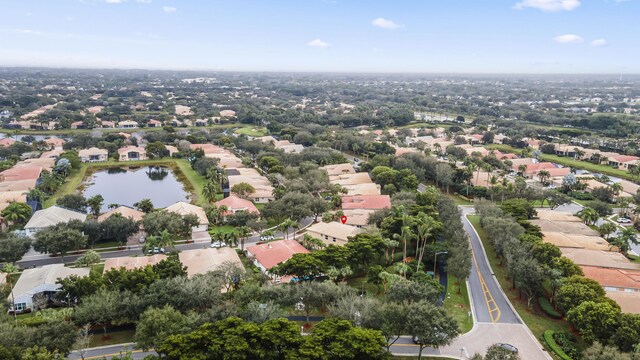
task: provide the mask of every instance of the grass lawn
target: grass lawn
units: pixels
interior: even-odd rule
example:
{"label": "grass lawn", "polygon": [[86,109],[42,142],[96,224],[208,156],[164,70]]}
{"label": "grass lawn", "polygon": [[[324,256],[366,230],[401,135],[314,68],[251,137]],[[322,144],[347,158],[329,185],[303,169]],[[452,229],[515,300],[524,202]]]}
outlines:
{"label": "grass lawn", "polygon": [[[392,358],[399,360],[414,360],[418,359],[418,356],[395,356]],[[426,357],[424,356],[420,359],[427,360],[453,360],[453,358],[437,357]]]}
{"label": "grass lawn", "polygon": [[243,134],[249,136],[256,137],[265,136],[268,134],[268,130],[266,128],[262,127],[257,127],[246,126],[248,127],[243,127],[236,130],[235,129],[235,133],[239,134]]}
{"label": "grass lawn", "polygon": [[203,206],[208,204],[202,193],[203,188],[206,182],[205,178],[192,169],[190,163],[185,159],[174,159],[175,162],[180,170],[191,184],[194,190],[195,196],[194,200],[198,205]]}
{"label": "grass lawn", "polygon": [[474,202],[470,200],[461,195],[457,194],[450,194],[449,197],[454,201],[456,205],[472,205],[473,203]]}
{"label": "grass lawn", "polygon": [[[558,332],[570,332],[569,324],[564,320],[559,320],[550,318],[539,308],[535,298],[531,308],[527,308],[527,304],[525,299],[521,299],[517,290],[513,289],[511,281],[508,277],[506,266],[500,264],[500,259],[497,258],[495,251],[489,243],[485,232],[480,225],[480,217],[477,215],[469,215],[468,218],[480,236],[490,264],[502,288],[520,316],[533,333],[538,339],[542,339],[544,331],[548,329]],[[582,349],[587,346],[579,339],[578,347]],[[543,345],[545,340],[540,340]],[[580,339],[578,335],[576,338]]]}
{"label": "grass lawn", "polygon": [[122,331],[116,331],[107,333],[107,337],[105,339],[102,332],[97,333],[92,336],[90,343],[90,347],[96,347],[117,344],[128,343],[134,341],[135,330],[124,330]]}
{"label": "grass lawn", "polygon": [[120,242],[114,241],[111,242],[101,242],[94,244],[92,248],[95,249],[102,249],[107,248],[118,247]]}
{"label": "grass lawn", "polygon": [[47,208],[55,205],[57,199],[67,194],[74,193],[80,186],[85,176],[86,171],[88,167],[88,163],[83,163],[79,169],[72,170],[70,174],[67,177],[64,184],[59,188],[55,194],[47,199],[43,205],[43,208]]}
{"label": "grass lawn", "polygon": [[213,235],[213,234],[217,233],[228,234],[232,233],[235,229],[236,228],[230,225],[223,225],[221,226],[216,226],[209,229],[209,233]]}
{"label": "grass lawn", "polygon": [[381,293],[379,293],[378,285],[368,283],[366,278],[363,276],[355,277],[347,279],[347,284],[352,287],[358,290],[358,291],[363,290],[369,294],[377,297],[380,296],[385,296]]}
{"label": "grass lawn", "polygon": [[469,299],[467,291],[466,282],[461,282],[460,294],[458,291],[457,279],[449,274],[448,278],[447,293],[444,302],[444,308],[448,314],[454,317],[458,323],[461,333],[465,333],[471,330],[473,323],[472,318],[469,318],[468,313],[470,309]]}

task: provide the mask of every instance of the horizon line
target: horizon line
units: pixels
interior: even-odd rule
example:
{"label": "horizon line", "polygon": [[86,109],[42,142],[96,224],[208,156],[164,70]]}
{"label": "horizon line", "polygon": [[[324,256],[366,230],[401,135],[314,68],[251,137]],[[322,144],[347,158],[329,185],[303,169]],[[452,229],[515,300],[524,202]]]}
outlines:
{"label": "horizon line", "polygon": [[564,75],[579,76],[640,76],[640,73],[626,72],[607,73],[597,72],[577,72],[573,73],[569,72],[455,72],[451,72],[391,71],[368,71],[346,70],[335,70],[333,71],[325,70],[241,70],[221,69],[155,68],[123,67],[95,67],[91,66],[83,67],[59,66],[29,66],[7,65],[0,65],[0,70],[10,69],[49,70],[80,70],[113,71],[138,71],[161,72],[195,72],[230,73],[269,73],[282,74],[286,73],[301,74],[347,74],[370,75],[490,75],[501,76],[508,75],[512,76],[523,75],[547,75],[560,76]]}

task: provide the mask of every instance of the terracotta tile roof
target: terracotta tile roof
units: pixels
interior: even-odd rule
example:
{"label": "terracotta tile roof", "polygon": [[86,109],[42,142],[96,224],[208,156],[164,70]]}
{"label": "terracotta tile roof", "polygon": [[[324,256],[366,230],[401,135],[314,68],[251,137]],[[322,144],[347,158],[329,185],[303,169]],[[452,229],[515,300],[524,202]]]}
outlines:
{"label": "terracotta tile roof", "polygon": [[280,240],[258,245],[251,246],[247,247],[247,251],[254,256],[259,263],[267,270],[287,260],[297,253],[306,253],[310,252],[296,241],[292,240]]}
{"label": "terracotta tile roof", "polygon": [[619,163],[631,162],[634,161],[640,160],[640,158],[635,156],[623,155],[619,155],[621,156],[615,156],[610,158],[610,160],[613,160]]}
{"label": "terracotta tile roof", "polygon": [[215,207],[225,206],[230,210],[226,212],[222,215],[227,215],[235,213],[237,211],[246,211],[246,212],[259,214],[259,211],[251,201],[243,199],[234,194],[230,194],[228,197],[219,201],[215,202]]}
{"label": "terracotta tile roof", "polygon": [[242,263],[235,249],[228,247],[224,247],[220,248],[214,248],[198,249],[181,251],[179,254],[179,260],[187,269],[187,276],[190,278],[197,274],[203,274],[217,270],[224,262],[231,262],[236,264],[241,268],[243,267]]}
{"label": "terracotta tile roof", "polygon": [[38,179],[42,171],[42,167],[37,166],[33,167],[31,165],[27,167],[14,167],[10,169],[0,172],[0,180],[4,182],[5,181],[16,181],[25,180]]}
{"label": "terracotta tile roof", "polygon": [[346,164],[341,164],[329,165],[319,168],[325,170],[329,176],[336,175],[346,174],[346,173],[350,174],[354,174],[356,172],[355,171],[352,165],[348,163],[344,163]]}
{"label": "terracotta tile roof", "polygon": [[146,154],[146,150],[144,148],[135,146],[128,146],[126,147],[125,147],[118,149],[118,153],[121,154],[125,154],[131,152],[136,152],[140,154]]}
{"label": "terracotta tile roof", "polygon": [[613,269],[609,268],[604,268],[589,266],[581,266],[585,277],[595,280],[603,287],[614,287],[640,290],[640,270]]}
{"label": "terracotta tile roof", "polygon": [[201,225],[209,224],[209,222],[204,209],[198,206],[187,203],[181,201],[169,206],[165,208],[166,211],[176,213],[183,216],[186,215],[196,215],[199,220]]}
{"label": "terracotta tile roof", "polygon": [[162,254],[157,254],[150,256],[126,257],[109,258],[105,260],[104,272],[113,269],[118,269],[121,267],[127,268],[125,269],[130,270],[137,268],[143,268],[149,265],[154,265],[167,258],[167,256]]}
{"label": "terracotta tile roof", "polygon": [[342,210],[351,209],[368,209],[377,210],[391,207],[390,196],[388,195],[366,195],[362,196],[342,196]]}
{"label": "terracotta tile roof", "polygon": [[623,255],[619,253],[594,250],[567,248],[561,248],[562,254],[578,265],[585,266],[591,266],[618,269],[629,269],[640,270],[640,264],[636,264],[631,262]]}
{"label": "terracotta tile roof", "polygon": [[0,139],[0,147],[8,147],[15,143],[16,141],[16,140],[9,138],[3,138],[5,139]]}
{"label": "terracotta tile roof", "polygon": [[640,292],[619,292],[607,291],[606,296],[614,300],[621,307],[621,312],[625,313],[636,314],[640,314]]}
{"label": "terracotta tile roof", "polygon": [[49,139],[45,139],[44,142],[49,145],[56,147],[61,146],[65,144],[65,140],[58,138],[47,138]]}

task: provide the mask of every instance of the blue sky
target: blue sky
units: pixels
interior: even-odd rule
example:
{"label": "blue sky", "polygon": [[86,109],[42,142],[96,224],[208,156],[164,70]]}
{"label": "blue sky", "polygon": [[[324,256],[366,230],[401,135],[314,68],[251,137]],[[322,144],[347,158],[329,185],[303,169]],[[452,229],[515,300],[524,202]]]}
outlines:
{"label": "blue sky", "polygon": [[640,73],[640,0],[252,0],[0,0],[0,66],[31,66],[266,71],[401,72],[457,73]]}

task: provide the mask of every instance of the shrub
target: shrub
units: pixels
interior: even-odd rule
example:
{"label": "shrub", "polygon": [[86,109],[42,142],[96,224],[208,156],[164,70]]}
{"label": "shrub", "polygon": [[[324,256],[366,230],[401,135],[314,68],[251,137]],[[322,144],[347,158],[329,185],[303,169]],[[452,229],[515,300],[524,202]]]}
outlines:
{"label": "shrub", "polygon": [[577,342],[575,337],[569,333],[565,332],[556,332],[552,335],[554,340],[567,355],[574,359],[580,358],[580,352],[576,346],[576,342]]}
{"label": "shrub", "polygon": [[557,356],[563,360],[572,360],[572,358],[568,356],[556,342],[554,339],[554,331],[550,330],[546,330],[543,335],[544,339],[546,343]]}
{"label": "shrub", "polygon": [[543,297],[538,297],[538,302],[542,310],[549,316],[555,319],[559,319],[563,316],[555,309],[553,307],[550,303],[547,298]]}
{"label": "shrub", "polygon": [[578,191],[572,191],[570,194],[570,196],[578,200],[582,200],[585,201],[593,200],[595,199],[591,193],[587,193]]}

